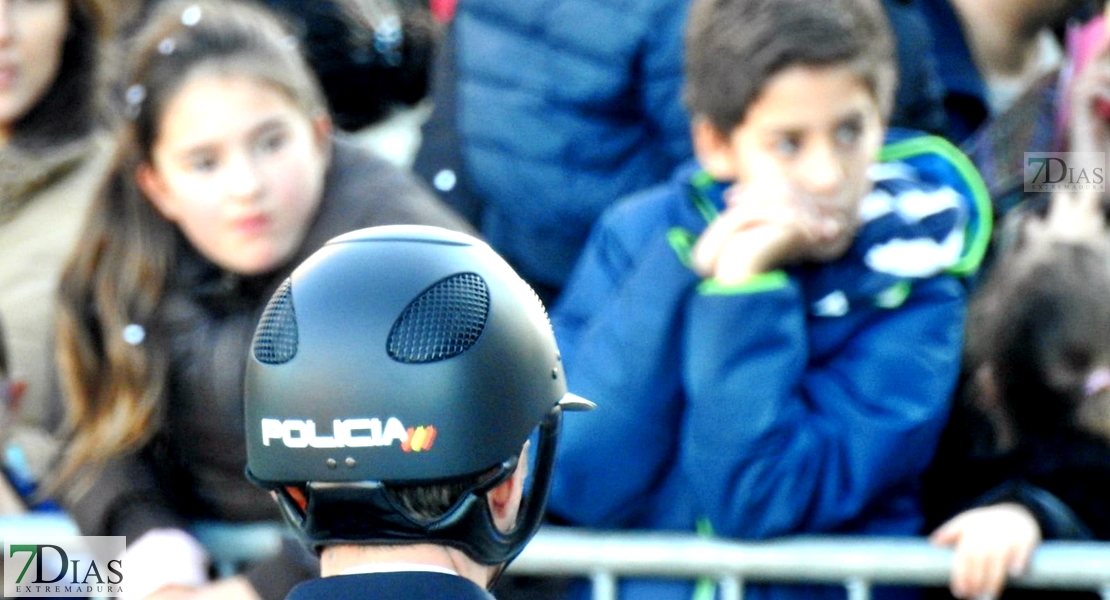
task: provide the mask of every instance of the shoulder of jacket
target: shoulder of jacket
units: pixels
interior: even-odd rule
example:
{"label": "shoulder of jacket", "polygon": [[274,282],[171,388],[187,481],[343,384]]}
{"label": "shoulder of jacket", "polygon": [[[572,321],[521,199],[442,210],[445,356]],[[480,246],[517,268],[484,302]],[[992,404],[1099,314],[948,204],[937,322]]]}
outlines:
{"label": "shoulder of jacket", "polygon": [[988,188],[979,171],[968,156],[956,146],[942,137],[909,130],[891,128],[879,156],[880,165],[895,165],[900,163],[906,165],[921,182],[928,186],[951,188],[963,198],[967,216],[964,245],[959,259],[949,272],[959,276],[970,276],[977,271],[987,250],[993,227],[993,209]]}

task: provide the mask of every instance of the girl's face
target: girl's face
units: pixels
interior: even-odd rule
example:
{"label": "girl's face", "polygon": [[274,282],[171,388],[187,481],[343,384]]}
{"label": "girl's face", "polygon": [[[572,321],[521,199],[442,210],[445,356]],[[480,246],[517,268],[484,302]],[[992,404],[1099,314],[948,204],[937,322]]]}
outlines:
{"label": "girl's face", "polygon": [[152,162],[141,166],[136,175],[139,186],[163,216],[174,222],[198,251],[221,268],[243,275],[263,274],[285,265],[300,247],[320,203],[328,156],[330,124],[326,116],[311,118],[285,94],[271,86],[250,78],[200,73],[188,78],[165,106],[151,152]]}
{"label": "girl's face", "polygon": [[0,144],[10,137],[12,125],[29,112],[43,96],[53,82],[60,65],[69,16],[69,4],[67,0],[0,0]]}

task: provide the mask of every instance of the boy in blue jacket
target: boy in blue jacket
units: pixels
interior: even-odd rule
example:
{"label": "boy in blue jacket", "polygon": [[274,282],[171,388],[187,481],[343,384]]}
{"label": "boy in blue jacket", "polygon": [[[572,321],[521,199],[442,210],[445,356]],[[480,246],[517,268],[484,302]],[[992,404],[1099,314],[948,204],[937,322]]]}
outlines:
{"label": "boy in blue jacket", "polygon": [[[685,96],[697,160],[676,170],[672,181],[618,203],[601,218],[553,314],[570,388],[599,404],[593,419],[567,418],[549,510],[572,524],[601,528],[689,530],[746,541],[795,534],[921,535],[920,481],[947,417],[959,366],[968,282],[984,252],[991,224],[986,188],[966,157],[940,138],[885,129],[896,81],[891,33],[878,0],[695,0],[687,29]],[[689,582],[624,581],[621,598],[690,598]],[[749,585],[745,598],[844,597],[844,589]]]}

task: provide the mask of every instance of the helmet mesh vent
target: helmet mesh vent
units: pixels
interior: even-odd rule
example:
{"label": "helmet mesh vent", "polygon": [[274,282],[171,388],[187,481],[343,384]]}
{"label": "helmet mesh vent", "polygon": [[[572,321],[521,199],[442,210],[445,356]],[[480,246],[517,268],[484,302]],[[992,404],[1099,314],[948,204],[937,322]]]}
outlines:
{"label": "helmet mesh vent", "polygon": [[291,280],[287,279],[280,287],[267,305],[260,319],[253,345],[253,352],[256,359],[265,364],[280,364],[289,361],[296,355],[298,344],[298,334],[296,318],[291,296]]}
{"label": "helmet mesh vent", "polygon": [[408,363],[425,363],[443,360],[456,356],[468,350],[479,338],[485,327],[489,306],[489,292],[485,281],[476,273],[461,273],[444,279],[430,286],[407,306],[392,327],[387,341],[388,355],[396,361]]}

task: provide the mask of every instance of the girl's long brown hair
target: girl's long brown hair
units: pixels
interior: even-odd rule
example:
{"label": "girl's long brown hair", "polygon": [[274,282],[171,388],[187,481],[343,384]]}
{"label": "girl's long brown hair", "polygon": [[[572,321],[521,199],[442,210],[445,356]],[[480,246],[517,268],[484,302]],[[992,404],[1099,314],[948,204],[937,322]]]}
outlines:
{"label": "girl's long brown hair", "polygon": [[109,460],[141,448],[161,427],[169,369],[169,339],[159,322],[161,306],[176,258],[175,251],[179,237],[175,226],[160,215],[139,189],[133,177],[140,165],[149,162],[161,115],[184,81],[197,74],[246,77],[281,90],[310,116],[327,110],[319,87],[283,24],[266,9],[239,1],[190,0],[162,2],[132,39],[125,80],[125,120],[113,165],[90,209],[89,217],[60,282],[58,329],[58,357],[67,403],[67,445],[49,488],[51,492],[87,482]]}

